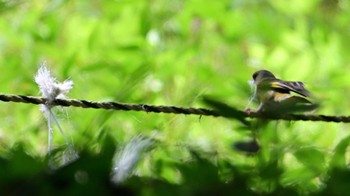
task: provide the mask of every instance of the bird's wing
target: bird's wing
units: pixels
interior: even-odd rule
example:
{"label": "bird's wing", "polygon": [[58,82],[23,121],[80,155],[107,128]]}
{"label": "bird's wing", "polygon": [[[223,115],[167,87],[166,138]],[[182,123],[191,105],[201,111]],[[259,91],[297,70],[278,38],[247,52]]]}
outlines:
{"label": "bird's wing", "polygon": [[308,97],[310,96],[310,92],[305,89],[304,87],[304,83],[300,82],[285,81],[279,80],[275,80],[271,82],[271,87],[277,90],[284,91],[291,91],[303,96]]}

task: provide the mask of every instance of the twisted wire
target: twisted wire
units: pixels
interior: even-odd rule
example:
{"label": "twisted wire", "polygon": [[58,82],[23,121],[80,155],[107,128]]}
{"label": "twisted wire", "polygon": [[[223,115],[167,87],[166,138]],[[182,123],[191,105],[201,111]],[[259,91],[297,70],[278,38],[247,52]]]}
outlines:
{"label": "twisted wire", "polygon": [[[83,100],[71,99],[56,99],[52,104],[53,106],[74,107],[89,108],[98,109],[115,110],[134,111],[138,111],[160,113],[166,113],[194,115],[209,116],[220,117],[218,116],[227,117],[227,115],[219,113],[220,112],[214,110],[202,108],[183,107],[171,106],[161,106],[142,104],[131,104],[116,102],[100,102]],[[350,116],[340,116],[318,115],[289,114],[280,115],[276,116],[268,116],[253,112],[249,113],[242,111],[238,111],[243,117],[258,118],[277,120],[300,121],[314,121],[335,122],[339,123],[341,122],[346,123],[350,123]],[[17,102],[31,104],[46,104],[47,100],[42,97],[38,97],[21,95],[5,94],[0,94],[0,101],[7,102]]]}

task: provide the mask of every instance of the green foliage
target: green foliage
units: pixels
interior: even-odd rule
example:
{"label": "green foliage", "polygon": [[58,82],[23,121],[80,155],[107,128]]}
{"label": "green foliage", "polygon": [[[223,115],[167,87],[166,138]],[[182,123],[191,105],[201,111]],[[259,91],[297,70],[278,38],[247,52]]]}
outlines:
{"label": "green foliage", "polygon": [[[38,88],[34,82],[34,76],[41,61],[46,60],[58,80],[71,79],[75,85],[68,97],[89,100],[109,100],[131,103],[201,107],[209,107],[202,102],[204,95],[216,97],[218,101],[209,100],[210,106],[220,110],[225,109],[228,118],[221,118],[135,112],[109,111],[76,108],[56,109],[59,121],[80,155],[78,160],[52,170],[47,166],[52,163],[45,159],[47,146],[47,122],[36,105],[8,103],[0,103],[1,126],[0,131],[0,163],[2,170],[0,177],[1,194],[33,193],[46,195],[54,191],[59,194],[94,193],[104,194],[129,193],[146,195],[183,194],[272,194],[287,195],[304,194],[341,195],[346,192],[349,179],[349,126],[344,124],[305,122],[257,122],[242,118],[237,110],[244,110],[251,94],[248,82],[252,73],[260,69],[266,69],[287,80],[303,81],[320,102],[321,106],[317,113],[332,115],[348,115],[349,101],[349,44],[350,4],[344,0],[334,1],[328,0],[292,1],[287,4],[283,1],[269,0],[262,1],[246,0],[201,1],[197,0],[161,0],[95,1],[35,0],[31,1],[3,0],[0,4],[0,60],[1,78],[0,93],[38,95]],[[145,155],[134,171],[134,175],[123,184],[117,186],[111,183],[110,179],[115,143],[123,145],[140,133],[158,140],[156,146]],[[59,163],[65,148],[63,139],[54,126],[53,143],[57,153],[55,163]],[[110,135],[110,142],[105,141],[106,135]]]}

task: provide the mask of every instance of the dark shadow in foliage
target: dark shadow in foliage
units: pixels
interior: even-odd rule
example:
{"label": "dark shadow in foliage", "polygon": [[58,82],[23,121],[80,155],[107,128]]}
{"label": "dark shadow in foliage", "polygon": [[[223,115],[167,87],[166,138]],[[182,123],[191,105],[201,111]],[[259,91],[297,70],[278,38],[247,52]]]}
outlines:
{"label": "dark shadow in foliage", "polygon": [[253,191],[248,189],[247,183],[250,176],[248,173],[242,174],[238,168],[232,166],[228,163],[224,164],[226,168],[232,176],[231,180],[225,181],[221,180],[220,169],[217,165],[215,165],[207,159],[201,158],[197,152],[191,150],[192,160],[184,163],[174,163],[173,168],[179,171],[182,177],[182,181],[181,184],[173,184],[161,179],[142,178],[134,177],[128,180],[125,184],[128,187],[132,187],[132,189],[137,191],[137,195],[143,195],[146,193],[149,195],[256,195]]}
{"label": "dark shadow in foliage", "polygon": [[249,154],[255,154],[260,150],[260,146],[256,139],[254,139],[250,141],[239,141],[234,143],[233,145],[233,149],[243,152],[245,152]]}
{"label": "dark shadow in foliage", "polygon": [[219,113],[228,118],[233,118],[239,121],[246,126],[250,126],[250,122],[246,120],[247,116],[247,114],[233,107],[221,102],[208,97],[205,97],[203,100],[205,104],[206,104],[211,107]]}
{"label": "dark shadow in foliage", "polygon": [[132,195],[133,191],[129,189],[113,185],[110,180],[110,174],[112,166],[112,162],[115,150],[115,146],[113,142],[109,137],[104,142],[102,150],[99,154],[93,154],[86,151],[82,152],[79,159],[60,168],[53,170],[47,167],[48,163],[47,162],[37,161],[41,159],[30,157],[22,147],[15,148],[11,153],[8,160],[4,159],[0,159],[1,170],[0,181],[0,195],[85,195],[110,195],[123,194]]}
{"label": "dark shadow in foliage", "polygon": [[348,195],[349,193],[350,171],[347,164],[346,158],[347,150],[350,144],[350,136],[347,136],[347,137],[341,140],[337,145],[335,149],[335,151],[331,159],[330,166],[330,170],[328,174],[328,177],[325,179],[326,183],[324,184],[325,188],[323,191],[318,194],[319,195]]}
{"label": "dark shadow in foliage", "polygon": [[85,151],[81,152],[79,159],[57,170],[51,171],[54,173],[49,176],[51,182],[53,186],[57,189],[56,193],[64,195],[68,194],[73,195],[81,194],[84,195],[108,195],[120,192],[120,190],[114,187],[110,181],[110,175],[112,166],[112,162],[116,147],[113,140],[109,137],[106,137],[102,149],[100,153],[95,155]]}
{"label": "dark shadow in foliage", "polygon": [[186,195],[230,195],[234,194],[239,195],[254,195],[254,192],[248,189],[247,182],[250,175],[240,175],[240,173],[235,171],[237,168],[232,167],[232,165],[230,169],[233,175],[233,179],[228,182],[223,182],[220,178],[220,171],[219,167],[215,165],[208,160],[200,157],[198,153],[194,151],[191,151],[193,162],[189,162],[185,164],[178,164],[177,167],[182,175],[183,181],[182,193]]}
{"label": "dark shadow in foliage", "polygon": [[[268,121],[264,120],[259,120],[256,122],[252,123],[252,121],[249,121],[245,118],[247,118],[247,113],[246,113],[219,101],[215,100],[211,98],[206,97],[203,99],[204,103],[205,103],[224,116],[224,117],[231,118],[235,119],[239,121],[245,126],[240,129],[247,130],[255,130],[257,126],[261,126],[261,127],[266,125]],[[233,144],[233,148],[236,150],[246,153],[251,154],[257,153],[259,151],[260,147],[255,137],[250,141],[240,141]]]}
{"label": "dark shadow in foliage", "polygon": [[[182,181],[178,184],[174,184],[160,178],[154,178],[133,176],[121,185],[116,185],[111,182],[111,171],[116,147],[113,140],[108,137],[104,140],[101,152],[97,153],[93,153],[86,151],[81,152],[79,159],[55,170],[49,169],[46,162],[42,161],[38,158],[30,156],[26,153],[23,147],[19,145],[15,148],[4,158],[0,158],[1,175],[0,176],[0,195],[105,195],[298,195],[297,187],[290,186],[285,187],[280,184],[280,179],[283,174],[283,170],[278,163],[278,158],[266,162],[261,160],[257,165],[250,167],[235,166],[224,160],[220,160],[215,164],[208,159],[203,157],[197,151],[191,150],[191,161],[172,164],[174,170],[177,170],[182,177]],[[350,136],[341,141],[336,148],[333,158],[339,161],[332,160],[331,168],[328,177],[324,181],[324,188],[313,194],[322,195],[343,195],[347,193],[350,179],[350,170],[346,169],[345,159],[346,149],[349,144]],[[305,160],[309,153],[313,153],[316,151],[307,149],[297,153],[298,160]],[[323,158],[318,155],[311,160],[317,161]]]}
{"label": "dark shadow in foliage", "polygon": [[147,177],[140,177],[134,176],[130,178],[123,185],[128,188],[132,190],[135,194],[136,195],[157,195],[161,196],[165,195],[170,196],[174,196],[183,195],[180,189],[179,190],[180,185],[174,184],[171,183],[163,179],[159,179]]}
{"label": "dark shadow in foliage", "polygon": [[339,168],[333,168],[329,174],[329,179],[328,177],[327,182],[325,185],[325,189],[321,192],[317,194],[319,195],[327,195],[338,196],[349,195],[349,190],[350,174],[350,170],[346,168],[341,169]]}
{"label": "dark shadow in foliage", "polygon": [[15,148],[10,151],[8,155],[8,159],[0,159],[1,170],[0,181],[0,195],[36,195],[41,192],[37,188],[41,186],[46,186],[45,175],[45,164],[37,160],[39,159],[27,155],[22,145],[16,145]]}

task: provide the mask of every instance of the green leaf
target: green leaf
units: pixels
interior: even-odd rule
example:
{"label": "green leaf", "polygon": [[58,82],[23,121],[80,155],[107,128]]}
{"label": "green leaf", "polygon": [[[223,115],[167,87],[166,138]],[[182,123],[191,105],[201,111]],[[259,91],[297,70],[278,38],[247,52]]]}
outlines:
{"label": "green leaf", "polygon": [[346,155],[347,149],[350,143],[350,136],[348,136],[340,141],[337,145],[334,151],[334,153],[331,159],[330,166],[334,167],[345,168],[346,166]]}
{"label": "green leaf", "polygon": [[300,162],[305,166],[310,169],[317,173],[318,173],[324,170],[325,168],[325,153],[313,147],[307,147],[305,148],[301,148],[297,150],[294,154],[294,155],[298,160]]}

